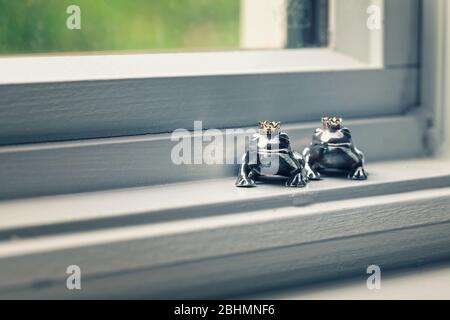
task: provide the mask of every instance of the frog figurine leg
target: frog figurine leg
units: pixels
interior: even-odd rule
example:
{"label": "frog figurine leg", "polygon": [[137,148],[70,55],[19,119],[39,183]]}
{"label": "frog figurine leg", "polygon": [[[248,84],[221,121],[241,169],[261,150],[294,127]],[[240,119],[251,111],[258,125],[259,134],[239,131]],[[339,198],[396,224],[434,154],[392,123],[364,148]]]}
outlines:
{"label": "frog figurine leg", "polygon": [[305,160],[305,166],[306,176],[309,180],[316,181],[322,180],[322,179],[317,167],[320,166],[314,160],[314,155],[311,155],[311,149],[309,148],[305,148],[303,152],[303,156]]}
{"label": "frog figurine leg", "polygon": [[352,169],[348,175],[348,178],[352,180],[366,180],[368,179],[368,175],[364,169],[364,155],[360,150],[355,147],[354,146],[354,151],[358,156],[360,160],[358,164],[353,168]]}
{"label": "frog figurine leg", "polygon": [[249,161],[249,152],[246,152],[243,157],[238,176],[235,185],[236,187],[240,187],[247,188],[256,187],[256,184],[253,178],[257,176],[255,170],[255,166],[250,164]]}
{"label": "frog figurine leg", "polygon": [[301,171],[297,170],[295,171],[294,171],[288,179],[286,183],[287,188],[288,187],[297,188],[301,188],[306,186],[308,181],[305,177]]}
{"label": "frog figurine leg", "polygon": [[304,174],[304,166],[305,162],[300,154],[296,152],[289,152],[289,153],[280,157],[281,162],[280,165],[280,174],[288,177],[288,180],[285,182],[287,187],[297,188],[301,188],[306,186],[309,180],[307,178]]}

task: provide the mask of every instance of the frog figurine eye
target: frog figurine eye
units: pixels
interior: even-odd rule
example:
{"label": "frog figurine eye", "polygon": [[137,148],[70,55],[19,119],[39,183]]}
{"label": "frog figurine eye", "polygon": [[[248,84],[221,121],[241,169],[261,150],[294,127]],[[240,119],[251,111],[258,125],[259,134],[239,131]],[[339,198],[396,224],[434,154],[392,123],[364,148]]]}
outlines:
{"label": "frog figurine eye", "polygon": [[323,129],[317,128],[310,147],[304,150],[303,155],[306,163],[304,168],[307,172],[307,177],[311,180],[320,180],[322,174],[341,172],[347,174],[348,178],[354,180],[366,180],[368,176],[364,169],[364,156],[362,152],[355,147],[352,141],[351,133],[349,129],[342,126],[343,119],[339,117],[334,116],[330,117],[323,117],[321,120]]}
{"label": "frog figurine eye", "polygon": [[305,177],[304,172],[304,162],[302,157],[299,153],[292,151],[288,135],[281,131],[281,123],[276,121],[264,121],[259,123],[259,131],[251,139],[249,148],[242,158],[242,162],[235,185],[238,187],[255,187],[258,179],[263,176],[274,175],[287,177],[286,186],[299,188],[305,186],[308,181]]}

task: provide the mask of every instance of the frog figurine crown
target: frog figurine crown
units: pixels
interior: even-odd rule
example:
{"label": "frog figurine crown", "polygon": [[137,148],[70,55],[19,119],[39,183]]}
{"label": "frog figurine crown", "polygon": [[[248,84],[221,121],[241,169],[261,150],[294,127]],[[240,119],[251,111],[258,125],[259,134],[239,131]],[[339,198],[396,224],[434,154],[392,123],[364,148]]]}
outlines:
{"label": "frog figurine crown", "polygon": [[322,117],[321,121],[324,129],[340,129],[342,125],[342,118],[334,116],[332,117]]}
{"label": "frog figurine crown", "polygon": [[277,121],[263,121],[258,123],[260,131],[260,133],[265,134],[274,134],[279,133],[279,132],[281,128],[281,122]]}

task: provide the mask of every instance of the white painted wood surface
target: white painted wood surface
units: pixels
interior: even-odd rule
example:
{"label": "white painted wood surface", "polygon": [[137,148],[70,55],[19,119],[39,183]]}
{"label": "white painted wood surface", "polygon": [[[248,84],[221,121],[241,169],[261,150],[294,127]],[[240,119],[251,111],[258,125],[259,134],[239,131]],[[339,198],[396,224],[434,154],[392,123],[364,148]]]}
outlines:
{"label": "white painted wood surface", "polygon": [[[445,109],[446,111],[444,116],[446,120],[445,119],[446,131],[444,144],[446,147],[446,153],[445,151],[446,156],[450,158],[450,90],[445,90]],[[445,61],[446,71],[445,82],[447,89],[450,85],[450,21],[448,18],[446,21],[446,41],[445,39],[446,47],[445,55],[447,59]],[[450,5],[446,2],[446,7],[447,17],[450,17]]]}
{"label": "white painted wood surface", "polygon": [[[333,179],[313,184],[302,190],[288,190],[276,185],[265,185],[253,190],[234,189],[232,178],[152,187],[4,202],[0,203],[0,298],[87,298],[148,297],[159,298],[232,297],[255,291],[359,274],[370,264],[377,263],[387,269],[438,260],[450,257],[450,171],[448,160],[421,160],[408,162],[369,164],[370,180],[359,183]],[[338,109],[346,118],[401,114],[418,104],[417,86],[418,70],[416,65],[402,67],[405,61],[409,63],[409,49],[400,56],[394,55],[392,60],[401,63],[391,70],[362,70],[320,73],[223,76],[219,77],[169,78],[11,85],[0,86],[0,142],[6,144],[164,132],[183,127],[189,130],[193,120],[206,119],[206,127],[244,126],[253,124],[255,115],[292,122],[318,119],[324,112],[333,113]],[[164,154],[158,158],[160,147],[167,148],[168,134],[3,147],[0,152],[2,183],[0,193],[6,198],[146,185],[177,180],[181,172],[162,169],[158,161],[168,160]],[[372,160],[396,159],[422,155],[426,117],[414,115],[354,121],[352,129]],[[73,263],[82,268],[83,290],[78,293],[65,288],[66,267]],[[187,180],[229,176],[233,171],[200,168],[192,170],[184,176]],[[300,124],[287,125],[299,147],[313,126]],[[155,171],[149,171],[149,158],[156,164]],[[189,110],[189,118],[179,110]]]}
{"label": "white painted wood surface", "polygon": [[422,30],[421,79],[421,100],[424,110],[431,114],[432,125],[427,137],[427,143],[436,154],[445,153],[445,133],[447,130],[447,124],[445,118],[447,108],[444,100],[445,94],[448,90],[448,85],[445,81],[445,60],[447,55],[445,52],[445,20],[446,22],[445,7],[448,1],[442,0],[432,0],[423,2],[422,22],[423,26]]}
{"label": "white painted wood surface", "polygon": [[417,96],[418,69],[413,67],[385,70],[374,69],[321,72],[287,73],[259,75],[241,75],[112,80],[0,86],[0,145],[4,145],[104,137],[110,137],[169,132],[181,128],[193,130],[194,120],[202,120],[204,128],[234,128],[252,126],[260,120],[273,119],[287,123],[316,121],[326,114],[333,114],[337,112],[345,118],[371,117],[402,114],[412,107],[418,105]]}
{"label": "white painted wood surface", "polygon": [[[171,142],[169,134],[161,134],[119,138],[97,139],[42,144],[20,145],[0,148],[0,179],[6,183],[0,184],[0,199],[5,199],[46,195],[143,186],[206,179],[216,179],[235,175],[236,165],[174,165],[171,159],[172,148],[179,142]],[[427,120],[423,115],[413,114],[408,116],[372,118],[360,120],[345,120],[345,124],[351,128],[355,142],[364,152],[369,162],[419,157],[424,155],[423,138],[426,131]],[[283,130],[289,134],[294,150],[300,151],[309,144],[315,128],[321,125],[318,121],[314,123],[288,124],[283,125]],[[226,148],[224,152],[225,158],[233,163],[243,155],[235,153],[234,149]],[[245,150],[244,139],[240,139],[239,150]],[[203,160],[212,160],[206,156]],[[205,146],[211,142],[204,142]]]}
{"label": "white painted wood surface", "polygon": [[347,55],[324,48],[314,48],[298,50],[273,50],[183,53],[167,53],[91,54],[61,54],[57,56],[49,56],[43,55],[0,57],[0,85],[50,83],[104,80],[118,80],[205,76],[224,75],[297,73],[302,72],[353,70],[371,69],[371,67]]}
{"label": "white painted wood surface", "polygon": [[287,42],[287,32],[288,28],[287,19],[287,7],[288,0],[242,0],[240,10],[240,47],[246,49],[285,49]]}
{"label": "white painted wood surface", "polygon": [[[333,35],[333,41],[339,45],[338,51],[345,52],[345,55],[333,50],[323,49],[281,50],[214,52],[182,53],[137,53],[123,52],[116,54],[93,53],[75,54],[41,55],[3,56],[0,60],[0,85],[84,81],[137,79],[223,75],[280,73],[366,69],[371,65],[367,63],[369,59],[371,33],[366,27],[368,5],[377,4],[387,13],[383,20],[385,28],[386,46],[377,44],[377,50],[384,48],[388,66],[398,66],[418,65],[418,0],[336,0],[332,6],[331,18],[332,32],[339,31],[339,36]],[[268,24],[282,28],[284,24],[282,8],[286,6],[286,0],[278,0],[255,4],[253,0],[247,0],[243,2],[244,10],[247,5],[252,12],[251,18],[262,19]],[[272,21],[259,15],[257,11],[269,13],[271,19],[277,16],[277,7],[282,21]],[[281,48],[285,39],[277,34],[270,43],[275,43],[278,37],[276,48]],[[257,34],[253,32],[251,38],[258,37],[262,34],[269,38],[268,33],[260,30]],[[253,27],[243,28],[244,33],[253,31],[248,29],[261,29]],[[266,49],[272,48],[270,44],[257,46]],[[249,40],[244,39],[244,46]],[[261,43],[262,39],[255,42]],[[337,49],[333,44],[332,49]]]}
{"label": "white painted wood surface", "polygon": [[65,224],[73,225],[74,230],[82,230],[87,226],[101,228],[172,221],[248,211],[252,211],[292,206],[300,207],[318,203],[410,192],[450,186],[450,162],[446,159],[428,160],[430,159],[374,163],[368,165],[367,170],[371,173],[368,181],[356,182],[338,178],[328,178],[324,181],[312,182],[304,189],[286,189],[281,181],[276,181],[266,184],[262,183],[255,189],[240,189],[234,187],[234,177],[230,178],[117,190],[44,197],[0,202],[0,237],[4,239],[15,236],[40,235],[50,232],[50,226],[55,225],[60,227],[60,233],[69,232],[62,227]]}
{"label": "white painted wood surface", "polygon": [[267,292],[259,295],[243,297],[246,299],[270,299],[293,300],[450,300],[450,267],[449,262],[411,268],[400,269],[392,272],[381,272],[381,290],[369,290],[366,285],[367,275],[361,274],[359,278],[354,278],[337,281],[332,281],[317,285],[294,288],[271,292]]}
{"label": "white painted wood surface", "polygon": [[[116,193],[41,199],[34,203],[27,201],[4,204],[2,214],[10,212],[5,229],[17,230],[17,236],[12,232],[0,242],[0,297],[57,297],[61,298],[118,297],[228,297],[279,286],[307,283],[332,277],[340,277],[362,272],[368,264],[377,263],[386,269],[442,259],[450,256],[450,186],[448,161],[424,161],[402,162],[369,167],[372,180],[360,183],[332,179],[317,183],[317,187],[293,192],[274,185],[261,186],[253,190],[240,190],[233,187],[232,180],[204,182],[205,192],[200,185],[167,186],[162,192],[170,196],[170,200],[163,201],[162,193],[153,195],[159,202],[153,202],[151,190],[132,190]],[[146,215],[150,218],[158,210],[169,215],[167,208],[171,206],[179,211],[183,201],[188,209],[175,219],[134,220],[131,214],[117,225],[96,224],[95,220],[110,215],[111,221],[121,215],[128,216],[120,209],[129,204],[131,212],[142,212],[150,207]],[[79,293],[66,290],[64,272],[68,264],[79,264],[84,274],[84,289]],[[43,219],[61,229],[20,235],[20,226],[37,225],[39,212],[46,212]],[[92,212],[80,218],[91,221],[80,228],[66,229],[59,222],[77,225],[75,212],[87,212],[87,207],[92,207]],[[251,207],[264,199],[266,208]],[[195,215],[204,208],[208,214]],[[280,203],[279,199],[287,202],[277,209]]]}
{"label": "white painted wood surface", "polygon": [[[203,120],[205,128],[243,127],[253,125],[256,117],[291,122],[313,121],[325,114],[338,112],[345,117],[357,117],[397,115],[419,104],[417,88],[418,74],[416,34],[408,29],[417,23],[416,9],[417,1],[385,0],[389,13],[384,22],[387,41],[384,52],[395,68],[358,62],[361,50],[367,51],[366,47],[353,44],[362,42],[368,34],[365,28],[365,7],[359,3],[358,23],[361,28],[351,26],[343,30],[347,43],[343,54],[331,49],[321,49],[236,52],[148,54],[88,55],[49,57],[7,57],[0,60],[0,145],[68,140],[169,132],[178,128],[192,129],[193,120]],[[353,21],[345,9],[347,0],[336,6],[342,13],[340,21]]]}
{"label": "white painted wood surface", "polygon": [[[43,297],[152,297],[212,297],[236,295],[251,291],[315,281],[325,278],[346,276],[365,269],[370,264],[377,263],[387,269],[394,267],[445,258],[449,256],[450,226],[448,213],[449,189],[438,192],[426,192],[426,198],[422,198],[423,193],[412,194],[392,202],[383,197],[376,199],[381,203],[358,209],[338,206],[326,216],[302,215],[301,211],[279,210],[280,218],[263,222],[266,212],[260,212],[260,223],[249,225],[238,221],[223,228],[201,221],[193,221],[197,225],[190,231],[157,236],[150,230],[128,230],[136,238],[115,242],[111,238],[123,236],[124,230],[109,230],[110,237],[106,242],[103,232],[86,235],[73,235],[73,239],[56,237],[29,241],[28,246],[56,243],[66,244],[65,239],[79,245],[34,254],[23,252],[21,256],[9,256],[3,250],[0,297],[26,296]],[[84,292],[69,292],[65,287],[64,271],[70,263],[79,265],[84,273]],[[99,238],[100,242],[96,245],[86,246],[85,237]],[[23,243],[19,242],[15,246],[16,251]],[[300,217],[310,217],[309,223]],[[337,218],[329,221],[330,214]],[[373,215],[363,215],[371,211]]]}

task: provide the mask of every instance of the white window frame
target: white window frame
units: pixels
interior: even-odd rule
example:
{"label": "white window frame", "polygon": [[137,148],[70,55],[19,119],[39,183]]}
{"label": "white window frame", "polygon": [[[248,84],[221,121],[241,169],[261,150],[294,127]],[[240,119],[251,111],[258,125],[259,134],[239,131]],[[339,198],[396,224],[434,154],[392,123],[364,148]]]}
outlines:
{"label": "white window frame", "polygon": [[[11,145],[0,149],[0,168],[10,185],[0,187],[0,198],[8,198],[118,188],[228,176],[232,173],[233,168],[221,169],[204,166],[187,170],[170,164],[167,160],[173,145],[167,133],[179,128],[193,129],[194,120],[202,120],[205,128],[231,128],[251,126],[262,118],[273,118],[282,121],[295,139],[293,147],[300,149],[306,146],[309,133],[324,114],[339,112],[355,131],[358,144],[366,146],[368,158],[373,161],[416,157],[424,153],[423,141],[427,128],[427,115],[416,111],[419,104],[418,83],[419,79],[418,44],[418,0],[344,0],[332,5],[334,13],[331,26],[331,47],[322,49],[207,53],[53,56],[0,58],[0,96],[0,144]],[[392,14],[385,17],[382,31],[371,31],[366,27],[367,7],[376,3]],[[394,139],[397,146],[389,155],[366,132],[379,132],[379,142]],[[360,15],[347,16],[350,8],[356,8]],[[69,177],[74,170],[79,173],[76,177]],[[400,127],[405,129],[393,135]],[[227,154],[228,158],[241,156]],[[378,121],[365,121],[370,117]],[[46,184],[38,183],[44,179]]]}
{"label": "white window frame", "polygon": [[[443,105],[445,109],[444,116],[446,120],[445,123],[445,137],[443,145],[444,145],[445,149],[443,153],[445,156],[450,157],[450,90],[444,90],[445,94],[445,102]],[[444,84],[446,87],[450,86],[450,22],[447,18],[446,23],[446,37],[445,41],[446,45],[446,55],[444,55],[448,58],[444,61],[446,69],[446,74]],[[450,6],[447,5],[446,17],[450,17]]]}
{"label": "white window frame", "polygon": [[[84,193],[0,202],[0,212],[5,219],[0,228],[1,297],[113,298],[122,297],[171,298],[216,298],[233,296],[270,288],[365,273],[367,266],[375,263],[384,268],[392,268],[449,257],[450,227],[450,171],[448,158],[429,158],[369,164],[370,179],[360,184],[333,180],[323,181],[302,190],[287,190],[268,185],[251,191],[234,188],[229,172],[224,179],[191,182],[192,178],[220,177],[219,168],[195,167],[184,178],[189,182],[171,185]],[[0,149],[0,163],[8,163],[8,186],[0,190],[13,199],[20,189],[27,196],[36,195],[39,188],[46,194],[59,188],[62,193],[85,191],[90,179],[102,180],[99,189],[128,184],[127,176],[146,178],[146,169],[167,179],[172,169],[162,167],[168,134],[137,136],[8,146]],[[449,54],[441,54],[437,43],[423,44],[421,79],[421,106],[409,105],[404,109],[396,109],[391,116],[366,119],[366,113],[348,123],[372,159],[382,160],[394,153],[393,159],[414,158],[423,154],[424,138],[435,137],[435,150],[448,148],[448,128],[437,114],[448,114],[448,73],[440,77],[436,70],[449,69]],[[321,85],[342,78],[378,83],[391,77],[394,72],[415,72],[417,76],[396,76],[389,86],[407,79],[408,86],[419,81],[419,62],[417,52],[403,49],[419,46],[414,37],[403,37],[392,30],[409,30],[417,21],[417,2],[408,0],[387,0],[386,5],[396,12],[394,22],[387,15],[383,65],[362,70],[280,73],[233,77],[241,85],[268,79],[272,77],[293,79],[301,84]],[[447,33],[443,33],[445,13],[450,13],[450,6],[446,0],[424,0],[423,5],[423,39],[432,39],[431,34],[450,36],[448,21]],[[81,263],[87,290],[76,292],[66,290],[62,273],[75,256]],[[307,139],[315,124],[296,122],[285,126],[295,140]],[[109,176],[119,168],[107,165],[124,156],[132,169],[122,171],[111,180],[97,172],[102,170]],[[352,103],[352,84],[341,86],[342,102]],[[185,81],[186,87],[195,83],[195,77],[170,77],[154,81]],[[14,179],[23,170],[28,174],[32,164],[40,171],[16,183]],[[215,75],[209,81],[222,81],[230,75]],[[43,83],[34,88],[46,90],[55,84]],[[437,89],[442,100],[430,99]],[[11,90],[24,89],[27,85],[15,84]],[[88,82],[82,82],[80,89],[89,90]],[[145,166],[146,161],[157,167],[154,171]],[[434,125],[430,135],[427,127],[431,119]],[[67,173],[65,162],[71,163],[72,171]],[[53,182],[52,189],[45,189],[48,181]],[[408,96],[420,95],[414,89]],[[57,175],[43,179],[48,172]],[[149,79],[135,79],[135,84]],[[291,96],[292,104],[299,97]],[[284,93],[281,86],[274,89]]]}
{"label": "white window frame", "polygon": [[[434,154],[439,155],[450,155],[448,151],[450,144],[450,102],[448,86],[450,85],[449,61],[450,47],[450,24],[448,21],[448,14],[445,15],[446,10],[450,10],[450,6],[446,5],[441,1],[431,1],[424,6],[424,23],[422,31],[423,46],[425,49],[422,54],[422,79],[421,83],[422,101],[423,108],[430,114],[434,125],[430,129],[428,137],[428,141],[433,147]],[[445,14],[436,13],[441,12]]]}

